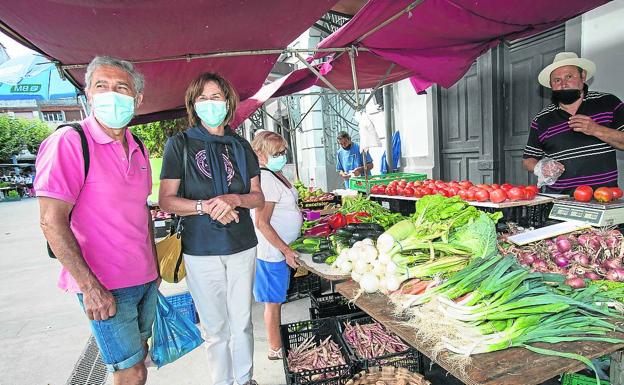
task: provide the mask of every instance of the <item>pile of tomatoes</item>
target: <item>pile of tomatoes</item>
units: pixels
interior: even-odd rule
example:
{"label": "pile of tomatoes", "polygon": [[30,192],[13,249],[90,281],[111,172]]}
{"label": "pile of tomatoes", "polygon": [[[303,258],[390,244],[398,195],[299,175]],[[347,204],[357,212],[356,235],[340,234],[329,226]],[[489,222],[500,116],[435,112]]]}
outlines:
{"label": "pile of tomatoes", "polygon": [[475,185],[469,181],[463,181],[459,182],[455,181],[448,182],[430,179],[430,180],[410,182],[403,180],[396,180],[391,182],[387,185],[379,185],[371,187],[371,194],[395,196],[402,196],[419,198],[426,195],[439,194],[448,197],[458,196],[467,201],[488,202],[499,203],[509,200],[515,201],[522,200],[530,200],[534,199],[538,192],[537,186],[531,185],[527,186],[519,185],[513,185],[508,183],[498,184],[479,184]]}
{"label": "pile of tomatoes", "polygon": [[622,198],[624,194],[623,190],[617,187],[599,187],[594,191],[591,186],[583,185],[576,188],[574,192],[574,196],[575,200],[582,202],[589,202],[593,198],[599,202],[608,202]]}

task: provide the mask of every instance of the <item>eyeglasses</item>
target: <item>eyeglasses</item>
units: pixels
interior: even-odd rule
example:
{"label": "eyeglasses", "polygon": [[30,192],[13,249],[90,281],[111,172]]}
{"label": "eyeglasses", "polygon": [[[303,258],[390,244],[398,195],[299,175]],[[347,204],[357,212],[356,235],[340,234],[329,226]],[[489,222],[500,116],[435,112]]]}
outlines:
{"label": "eyeglasses", "polygon": [[551,83],[554,85],[560,85],[564,83],[566,83],[580,76],[577,74],[575,75],[571,74],[567,74],[562,78],[555,78],[551,79]]}
{"label": "eyeglasses", "polygon": [[277,157],[279,156],[286,155],[287,153],[287,149],[285,149],[280,152],[276,152],[278,153],[273,154],[273,157]]}

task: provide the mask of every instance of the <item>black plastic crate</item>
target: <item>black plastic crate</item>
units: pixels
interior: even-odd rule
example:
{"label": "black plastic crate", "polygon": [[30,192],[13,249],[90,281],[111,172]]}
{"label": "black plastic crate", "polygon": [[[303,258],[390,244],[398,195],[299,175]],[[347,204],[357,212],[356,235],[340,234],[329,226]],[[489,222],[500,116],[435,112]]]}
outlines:
{"label": "black plastic crate", "polygon": [[361,313],[361,309],[353,304],[350,304],[348,299],[338,293],[321,294],[319,293],[313,293],[310,297],[311,302],[310,313],[310,319],[316,319],[344,315],[348,314]]}
{"label": "black plastic crate", "polygon": [[[281,325],[280,330],[284,353],[283,358],[283,362],[286,380],[287,385],[345,385],[353,375],[353,364],[351,363],[349,351],[341,338],[336,319],[332,318],[325,318],[316,320],[304,321],[289,324]],[[314,341],[317,345],[328,337],[339,346],[345,360],[346,364],[324,368],[294,373],[288,369],[288,351],[299,346],[310,337],[314,337]]]}
{"label": "black plastic crate", "polygon": [[[359,356],[346,340],[343,335],[345,322],[355,323],[364,325],[376,322],[373,318],[367,315],[362,315],[355,314],[336,317],[341,337],[350,354],[351,358],[355,365],[356,371],[363,370],[378,366],[392,366],[405,368],[413,372],[419,373],[423,373],[422,354],[415,349],[411,347],[404,351],[366,359]],[[409,344],[402,340],[408,347]],[[389,334],[392,332],[386,328]]]}
{"label": "black plastic crate", "polygon": [[287,301],[291,301],[296,300],[310,296],[311,293],[320,293],[321,289],[321,278],[315,274],[309,272],[307,275],[295,278],[293,277],[296,270],[292,270],[289,287],[287,293]]}

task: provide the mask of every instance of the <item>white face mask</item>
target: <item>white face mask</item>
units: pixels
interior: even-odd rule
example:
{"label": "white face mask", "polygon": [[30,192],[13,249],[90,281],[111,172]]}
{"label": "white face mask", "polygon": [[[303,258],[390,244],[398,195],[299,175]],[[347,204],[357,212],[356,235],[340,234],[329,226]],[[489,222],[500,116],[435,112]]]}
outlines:
{"label": "white face mask", "polygon": [[92,96],[92,105],[93,111],[97,119],[103,124],[112,129],[120,129],[126,126],[130,121],[134,115],[135,99],[130,96],[110,91],[112,92],[97,93]]}

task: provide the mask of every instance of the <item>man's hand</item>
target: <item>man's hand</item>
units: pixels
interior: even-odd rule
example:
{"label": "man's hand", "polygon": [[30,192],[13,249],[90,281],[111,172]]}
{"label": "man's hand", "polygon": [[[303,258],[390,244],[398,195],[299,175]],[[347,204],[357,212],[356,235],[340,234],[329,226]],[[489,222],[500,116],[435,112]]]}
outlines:
{"label": "man's hand", "polygon": [[296,259],[298,257],[298,253],[289,248],[288,250],[285,250],[284,255],[285,255],[287,264],[294,269],[295,269],[300,266]]}
{"label": "man's hand", "polygon": [[344,181],[345,179],[345,181],[350,179],[350,175],[347,173],[343,171],[340,171],[339,174]]}
{"label": "man's hand", "polygon": [[216,220],[224,225],[230,224],[228,223],[234,222],[238,223],[239,221],[239,215],[238,211],[234,210],[233,210],[220,219]]}
{"label": "man's hand", "polygon": [[597,132],[601,127],[589,117],[585,115],[578,114],[569,118],[569,125],[574,131],[583,133],[587,135],[595,136]]}
{"label": "man's hand", "polygon": [[83,292],[83,302],[86,314],[90,320],[101,321],[106,320],[116,314],[116,304],[114,296],[106,289],[100,285],[94,286],[88,289]]}
{"label": "man's hand", "polygon": [[544,163],[541,169],[542,173],[542,175],[546,178],[558,177],[565,171],[565,167],[562,163],[552,160],[554,161]]}
{"label": "man's hand", "polygon": [[362,174],[362,170],[363,168],[361,167],[359,167],[352,170],[352,173],[356,176],[360,176]]}
{"label": "man's hand", "polygon": [[[204,212],[211,216],[215,220],[220,221],[225,218],[230,214],[230,217],[238,223],[238,217],[237,213],[233,214],[231,213],[236,211],[235,210],[236,207],[240,206],[240,197],[235,194],[228,194],[220,196],[208,200],[204,206]],[[231,220],[227,221],[228,224]]]}

